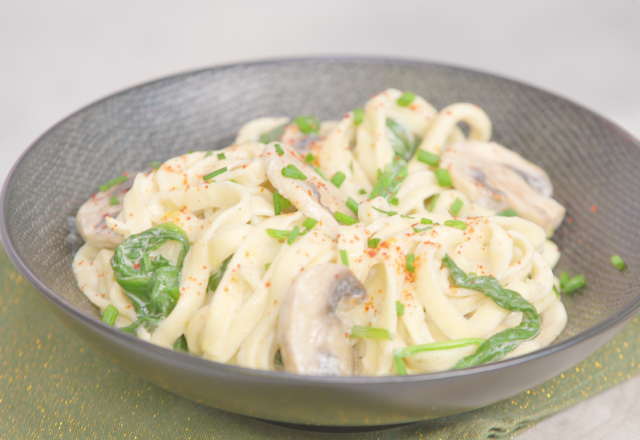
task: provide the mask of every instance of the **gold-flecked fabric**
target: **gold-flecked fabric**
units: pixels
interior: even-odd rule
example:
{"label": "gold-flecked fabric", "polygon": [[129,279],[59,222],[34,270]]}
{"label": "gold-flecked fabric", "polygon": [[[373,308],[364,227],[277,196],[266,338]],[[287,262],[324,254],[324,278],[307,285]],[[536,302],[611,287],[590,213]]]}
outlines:
{"label": "gold-flecked fabric", "polygon": [[358,432],[339,429],[332,433],[296,430],[206,407],[176,396],[150,385],[117,366],[91,349],[53,316],[38,294],[17,271],[1,247],[0,252],[0,395],[0,439],[229,439],[363,439],[367,440],[406,439],[466,439],[511,438],[546,417],[626,380],[640,372],[636,358],[640,348],[640,323],[637,318],[600,350],[586,360],[552,380],[503,402],[460,415],[383,430]]}

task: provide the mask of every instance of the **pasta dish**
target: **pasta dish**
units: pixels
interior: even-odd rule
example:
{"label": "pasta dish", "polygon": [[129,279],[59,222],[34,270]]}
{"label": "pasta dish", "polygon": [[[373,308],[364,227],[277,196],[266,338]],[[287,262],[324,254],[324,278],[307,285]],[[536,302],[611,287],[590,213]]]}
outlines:
{"label": "pasta dish", "polygon": [[[221,150],[188,152],[163,163],[154,161],[147,171],[122,175],[104,184],[77,212],[77,227],[85,242],[74,258],[73,269],[80,289],[102,312],[104,322],[154,344],[219,362],[257,369],[313,375],[406,375],[472,367],[529,353],[553,342],[566,326],[567,314],[559,297],[560,281],[551,272],[561,254],[550,238],[565,216],[565,208],[552,198],[553,187],[545,171],[505,147],[491,141],[492,125],[486,113],[476,105],[458,102],[439,111],[415,94],[389,88],[337,121],[322,121],[312,116],[257,118],[243,125],[232,145]],[[458,126],[464,121],[469,133]]]}

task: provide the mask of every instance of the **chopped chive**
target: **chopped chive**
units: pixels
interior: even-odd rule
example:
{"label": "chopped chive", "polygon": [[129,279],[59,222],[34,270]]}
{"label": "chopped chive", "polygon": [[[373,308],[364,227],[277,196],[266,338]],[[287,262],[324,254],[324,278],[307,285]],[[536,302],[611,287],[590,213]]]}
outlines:
{"label": "chopped chive", "polygon": [[581,288],[586,285],[586,279],[584,275],[580,274],[580,275],[575,276],[570,279],[565,283],[561,285],[561,290],[566,293],[569,293]]}
{"label": "chopped chive", "polygon": [[367,193],[366,192],[364,189],[360,189],[359,192],[359,194],[363,195]]}
{"label": "chopped chive", "polygon": [[224,173],[229,170],[227,169],[229,168],[225,167],[208,174],[204,176],[203,175],[203,180],[206,181],[210,180],[219,175]]}
{"label": "chopped chive", "polygon": [[324,180],[328,180],[327,176],[324,173],[320,167],[315,167],[314,169]]}
{"label": "chopped chive", "polygon": [[402,96],[396,101],[398,105],[402,107],[406,107],[410,105],[414,100],[415,98],[415,94],[411,92],[404,92]]}
{"label": "chopped chive", "polygon": [[212,155],[213,154],[211,150],[208,150],[204,157],[205,158],[206,158]]}
{"label": "chopped chive", "polygon": [[275,365],[278,366],[284,366],[280,350],[278,350],[275,355],[274,362]]}
{"label": "chopped chive", "polygon": [[429,212],[433,212],[439,198],[440,194],[436,194],[432,199],[428,208]]}
{"label": "chopped chive", "polygon": [[372,327],[369,327],[354,325],[349,335],[351,337],[359,337],[363,338],[374,339],[393,340],[389,331],[385,329]]}
{"label": "chopped chive", "polygon": [[461,199],[460,198],[456,198],[456,199],[452,205],[451,208],[451,213],[455,216],[457,216],[459,212],[463,205],[463,203]]}
{"label": "chopped chive", "polygon": [[626,265],[625,263],[619,255],[613,255],[610,259],[614,267],[620,271],[622,271],[625,269]]}
{"label": "chopped chive", "polygon": [[426,231],[432,229],[432,226],[428,226],[421,229],[416,227],[413,227],[414,232],[418,233]]}
{"label": "chopped chive", "polygon": [[183,334],[174,342],[173,346],[173,350],[182,352],[187,353],[189,352],[189,349],[187,341],[185,335]]}
{"label": "chopped chive", "polygon": [[357,215],[358,213],[359,205],[355,200],[350,197],[348,197],[346,204],[349,209]]}
{"label": "chopped chive", "polygon": [[389,203],[395,206],[398,206],[399,202],[398,198],[394,197],[395,198],[391,198],[389,202],[391,202]]}
{"label": "chopped chive", "polygon": [[158,161],[153,161],[150,163],[150,167],[155,170],[157,170],[162,166],[162,162]]}
{"label": "chopped chive", "polygon": [[292,245],[299,233],[299,229],[298,226],[294,226],[293,230],[289,233],[289,236],[287,241],[289,245]]}
{"label": "chopped chive", "polygon": [[318,222],[318,220],[309,217],[305,219],[302,224],[307,230],[311,230]]}
{"label": "chopped chive", "polygon": [[354,120],[354,125],[356,126],[360,125],[363,121],[364,117],[364,113],[363,109],[359,108],[357,108],[353,110]]}
{"label": "chopped chive", "polygon": [[234,183],[238,184],[239,183],[235,180],[233,179],[229,180]]}
{"label": "chopped chive", "polygon": [[195,152],[195,150],[190,150],[189,149],[188,154],[191,154]]}
{"label": "chopped chive", "polygon": [[279,215],[290,206],[291,206],[291,202],[285,198],[280,194],[278,190],[277,189],[273,196],[274,209],[275,215]]}
{"label": "chopped chive", "polygon": [[274,146],[279,156],[283,156],[284,155],[284,151],[280,145],[276,143]]}
{"label": "chopped chive", "polygon": [[502,211],[497,214],[498,216],[511,217],[517,217],[518,215],[516,211],[510,208]]}
{"label": "chopped chive", "polygon": [[382,177],[383,173],[381,169],[377,169],[377,179],[380,179]]}
{"label": "chopped chive", "polygon": [[320,122],[318,118],[314,116],[298,116],[295,121],[298,127],[302,133],[306,134],[317,133],[320,128]]}
{"label": "chopped chive", "polygon": [[452,181],[449,172],[445,169],[440,168],[435,171],[436,178],[438,183],[440,187],[451,187],[452,185]]}
{"label": "chopped chive", "polygon": [[351,161],[350,162],[349,168],[352,174],[354,173],[353,168],[353,160]]}
{"label": "chopped chive", "polygon": [[433,224],[432,220],[427,218],[421,218],[420,223],[425,225],[429,225]]}
{"label": "chopped chive", "polygon": [[412,253],[406,255],[406,268],[408,272],[414,272],[415,270],[414,261],[415,263],[415,255]]}
{"label": "chopped chive", "polygon": [[272,263],[266,263],[265,266],[265,271],[268,270],[271,264]]}
{"label": "chopped chive", "polygon": [[343,264],[348,267],[349,266],[348,257],[346,251],[347,250],[339,250],[340,257]]}
{"label": "chopped chive", "polygon": [[381,240],[380,238],[372,238],[374,239],[369,239],[367,244],[369,248],[377,248],[378,245]]}
{"label": "chopped chive", "polygon": [[569,276],[567,272],[565,271],[563,271],[560,276],[559,278],[561,289],[563,288],[561,287],[569,281]]}
{"label": "chopped chive", "polygon": [[339,212],[335,212],[334,215],[335,219],[339,222],[345,225],[352,225],[358,223],[358,220],[346,214]]}
{"label": "chopped chive", "polygon": [[284,177],[301,180],[306,180],[307,176],[296,167],[294,165],[290,164],[283,168],[281,172]]}
{"label": "chopped chive", "polygon": [[340,187],[341,185],[344,181],[346,177],[344,173],[341,171],[337,171],[331,179],[331,183],[333,183],[336,187]]}
{"label": "chopped chive", "polygon": [[310,163],[311,163],[315,160],[315,156],[311,153],[308,153],[305,158],[305,162]]}
{"label": "chopped chive", "polygon": [[119,202],[118,196],[116,195],[115,195],[109,199],[109,204],[112,206],[117,205]]}
{"label": "chopped chive", "polygon": [[463,221],[457,220],[448,220],[444,222],[445,227],[446,226],[453,227],[461,230],[465,230],[467,228],[467,224]]}
{"label": "chopped chive", "polygon": [[102,317],[102,322],[103,322],[111,326],[113,326],[119,313],[118,309],[114,306],[113,305],[109,305],[105,310]]}
{"label": "chopped chive", "polygon": [[128,180],[128,176],[124,175],[122,175],[107,182],[103,184],[101,184],[99,188],[101,192],[105,192],[112,187],[118,185],[127,181]]}
{"label": "chopped chive", "polygon": [[466,338],[468,339],[449,340],[417,345],[408,346],[403,348],[394,350],[394,358],[399,359],[424,352],[448,349],[462,348],[471,345],[481,345],[486,339],[472,338]]}
{"label": "chopped chive", "polygon": [[220,160],[222,160],[226,159],[226,157],[224,153],[219,153],[221,154],[217,154],[217,158]]}
{"label": "chopped chive", "polygon": [[396,306],[397,314],[401,316],[403,316],[405,307],[400,301],[396,301]]}
{"label": "chopped chive", "polygon": [[559,298],[560,296],[560,294],[556,286],[555,287],[555,283],[553,286],[553,290],[557,297]]}
{"label": "chopped chive", "polygon": [[[385,214],[389,216],[393,216],[398,214],[398,212],[394,211],[385,211],[375,207],[371,207],[375,210]],[[404,215],[401,215],[401,217],[406,218],[412,218],[412,217]]]}
{"label": "chopped chive", "polygon": [[272,237],[277,239],[282,240],[288,239],[291,232],[291,231],[272,229],[266,229],[267,234]]}
{"label": "chopped chive", "polygon": [[396,369],[396,373],[401,376],[404,376],[409,375],[408,374],[404,360],[402,358],[394,356],[394,364]]}
{"label": "chopped chive", "polygon": [[440,157],[437,155],[423,150],[419,150],[418,152],[417,159],[419,161],[434,167],[438,166],[440,161]]}

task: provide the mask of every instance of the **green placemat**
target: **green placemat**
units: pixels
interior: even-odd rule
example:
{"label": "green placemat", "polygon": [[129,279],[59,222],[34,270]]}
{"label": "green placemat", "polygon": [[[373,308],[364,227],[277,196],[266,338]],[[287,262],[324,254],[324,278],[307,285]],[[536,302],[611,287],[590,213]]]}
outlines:
{"label": "green placemat", "polygon": [[637,318],[604,347],[586,360],[552,380],[503,402],[461,415],[413,424],[377,432],[332,434],[297,431],[199,405],[150,385],[98,354],[67,329],[51,314],[38,293],[25,281],[8,259],[4,248],[0,248],[0,396],[0,439],[80,439],[95,438],[134,439],[383,439],[461,439],[510,438],[544,418],[628,379],[640,371],[636,358],[640,345],[640,324]]}

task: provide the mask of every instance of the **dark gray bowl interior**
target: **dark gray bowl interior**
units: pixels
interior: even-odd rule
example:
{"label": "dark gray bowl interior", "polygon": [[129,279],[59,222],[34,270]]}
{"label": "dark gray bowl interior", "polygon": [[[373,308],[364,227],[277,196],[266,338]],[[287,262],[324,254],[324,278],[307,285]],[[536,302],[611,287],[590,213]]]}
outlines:
{"label": "dark gray bowl interior", "polygon": [[[471,102],[483,107],[494,123],[494,140],[507,146],[547,170],[555,186],[556,198],[567,207],[568,218],[554,237],[564,254],[557,270],[586,274],[588,285],[582,293],[563,297],[569,316],[568,326],[555,345],[533,356],[537,358],[593,338],[621,325],[639,307],[638,286],[640,236],[633,227],[640,211],[640,202],[635,193],[640,186],[640,152],[637,141],[612,124],[593,113],[554,95],[505,79],[467,70],[419,62],[361,59],[318,59],[278,61],[219,67],[164,79],[119,93],[79,111],[50,130],[25,153],[4,185],[2,237],[13,260],[24,274],[56,307],[58,314],[78,332],[91,327],[96,334],[93,343],[107,337],[115,347],[123,345],[202,370],[204,375],[222,371],[238,376],[258,376],[266,381],[321,385],[325,383],[363,385],[375,383],[398,387],[402,380],[395,378],[327,380],[293,379],[288,375],[272,373],[250,373],[240,368],[219,365],[165,351],[133,339],[99,323],[97,310],[77,288],[71,268],[73,248],[65,242],[66,222],[101,183],[124,172],[146,168],[151,160],[164,160],[191,150],[222,148],[229,145],[240,126],[251,118],[269,115],[315,114],[322,118],[340,118],[349,108],[362,107],[370,95],[390,87],[414,91],[439,108],[455,102]],[[365,420],[360,415],[334,424],[367,424],[394,423],[445,414],[417,413],[407,409],[407,415]],[[330,423],[330,418],[279,415],[268,409],[259,416],[290,422]],[[197,398],[196,392],[149,375],[150,380],[187,397]],[[612,254],[620,254],[630,268],[620,274],[608,261]],[[243,413],[249,412],[240,402],[226,405],[212,398],[203,402]],[[526,356],[518,360],[499,363],[488,369],[515,367],[534,357]],[[460,373],[445,373],[410,379],[428,383]],[[451,404],[450,413],[489,403],[479,401],[463,406]],[[117,359],[119,350],[102,350]],[[563,363],[569,366],[582,358],[570,358]],[[597,345],[572,356],[585,356]],[[508,397],[505,393],[491,399]]]}

